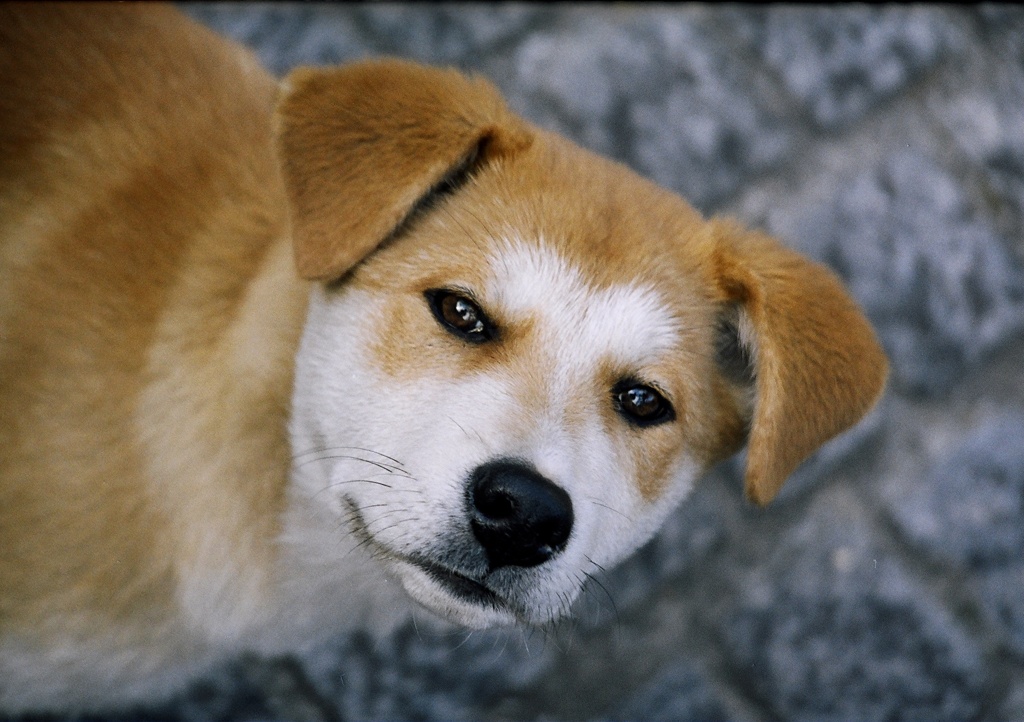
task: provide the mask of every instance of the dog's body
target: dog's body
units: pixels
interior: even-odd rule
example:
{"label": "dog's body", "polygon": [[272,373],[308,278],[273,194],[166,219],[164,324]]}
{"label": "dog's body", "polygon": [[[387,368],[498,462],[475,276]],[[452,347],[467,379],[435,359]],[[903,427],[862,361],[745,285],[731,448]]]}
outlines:
{"label": "dog's body", "polygon": [[748,443],[747,491],[766,503],[801,459],[866,413],[882,389],[886,365],[870,328],[831,274],[762,236],[700,217],[682,200],[511,115],[490,85],[457,74],[393,61],[294,73],[281,87],[243,50],[163,7],[52,7],[0,7],[0,575],[0,709],[101,709],[167,695],[199,668],[239,649],[283,650],[352,625],[405,615],[409,597],[448,620],[472,626],[547,622],[565,614],[590,572],[618,561],[651,536],[704,470]]}

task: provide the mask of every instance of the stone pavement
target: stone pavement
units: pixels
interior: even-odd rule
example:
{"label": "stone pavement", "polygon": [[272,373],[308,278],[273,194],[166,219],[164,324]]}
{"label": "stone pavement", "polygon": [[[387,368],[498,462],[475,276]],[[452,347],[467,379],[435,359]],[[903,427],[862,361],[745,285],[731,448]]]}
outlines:
{"label": "stone pavement", "polygon": [[515,110],[678,191],[706,213],[729,214],[767,230],[840,272],[875,323],[894,364],[890,392],[871,418],[804,465],[774,505],[761,511],[743,502],[735,461],[713,472],[651,545],[605,578],[580,602],[576,621],[545,633],[493,632],[440,636],[407,626],[382,641],[358,634],[331,641],[303,658],[238,660],[154,716],[193,720],[503,719],[1024,720],[1024,9],[1000,6],[755,7],[616,3],[611,5],[186,5],[192,16],[253,46],[272,70],[388,54],[481,71],[503,89]]}

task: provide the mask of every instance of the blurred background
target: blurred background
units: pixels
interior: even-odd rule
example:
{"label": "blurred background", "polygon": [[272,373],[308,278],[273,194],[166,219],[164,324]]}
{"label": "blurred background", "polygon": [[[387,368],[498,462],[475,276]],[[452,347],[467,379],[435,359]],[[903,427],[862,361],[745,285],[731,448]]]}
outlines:
{"label": "blurred background", "polygon": [[380,640],[361,633],[332,639],[294,659],[239,659],[148,717],[187,720],[507,719],[512,720],[1024,719],[1024,8],[998,5],[805,7],[616,4],[230,4],[182,4],[194,18],[253,47],[272,71],[388,54],[480,72],[499,85],[516,111],[679,192],[706,214],[724,214],[767,230],[840,273],[875,323],[894,364],[889,392],[872,417],[806,463],[771,507],[759,511],[743,501],[736,460],[714,471],[651,544],[591,588],[578,605],[575,621],[545,632],[502,631],[446,635],[406,626]]}

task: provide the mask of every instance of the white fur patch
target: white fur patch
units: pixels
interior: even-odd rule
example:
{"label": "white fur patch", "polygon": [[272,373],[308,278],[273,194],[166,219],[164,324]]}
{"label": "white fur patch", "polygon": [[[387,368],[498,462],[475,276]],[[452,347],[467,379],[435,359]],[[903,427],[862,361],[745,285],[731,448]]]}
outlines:
{"label": "white fur patch", "polygon": [[601,355],[611,356],[624,365],[643,366],[663,357],[679,341],[679,329],[667,306],[652,286],[624,285],[601,289],[589,285],[580,272],[549,247],[506,240],[491,254],[490,265],[494,274],[486,296],[510,314],[540,317],[543,326],[564,363],[573,368],[584,368]]}

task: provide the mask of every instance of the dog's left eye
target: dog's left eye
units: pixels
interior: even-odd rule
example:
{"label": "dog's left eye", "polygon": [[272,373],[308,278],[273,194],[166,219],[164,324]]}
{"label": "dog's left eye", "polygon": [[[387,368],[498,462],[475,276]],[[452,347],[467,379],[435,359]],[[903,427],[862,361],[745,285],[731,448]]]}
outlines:
{"label": "dog's left eye", "polygon": [[635,425],[643,427],[657,425],[674,420],[675,415],[674,409],[669,401],[659,392],[654,388],[631,379],[625,379],[615,386],[613,390],[613,402],[616,409],[626,420]]}
{"label": "dog's left eye", "polygon": [[435,317],[441,325],[457,336],[472,343],[480,343],[493,339],[496,333],[495,327],[477,303],[466,296],[453,291],[440,289],[426,291],[425,295]]}

